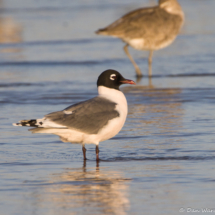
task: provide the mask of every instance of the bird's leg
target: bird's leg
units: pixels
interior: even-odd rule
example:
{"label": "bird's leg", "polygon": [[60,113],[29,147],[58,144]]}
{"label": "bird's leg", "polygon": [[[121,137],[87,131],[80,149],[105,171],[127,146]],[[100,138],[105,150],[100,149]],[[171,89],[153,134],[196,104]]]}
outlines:
{"label": "bird's leg", "polygon": [[152,77],[150,75],[148,78],[148,86],[151,90],[153,88],[152,79]]}
{"label": "bird's leg", "polygon": [[99,148],[97,144],[96,147],[96,160],[99,161]]}
{"label": "bird's leg", "polygon": [[149,64],[148,67],[148,75],[150,79],[152,76],[152,64]]}
{"label": "bird's leg", "polygon": [[150,50],[148,59],[148,63],[149,65],[152,64],[153,50]]}
{"label": "bird's leg", "polygon": [[153,54],[153,50],[150,50],[148,60],[148,68],[149,66],[148,71],[148,76],[151,77],[152,75],[152,60]]}
{"label": "bird's leg", "polygon": [[128,50],[128,44],[127,43],[124,47],[124,50],[126,54],[132,63],[135,68],[136,74],[138,77],[142,77],[143,76],[140,69],[139,68],[133,59]]}
{"label": "bird's leg", "polygon": [[84,144],[83,143],[82,148],[84,160],[87,160],[86,155],[86,151],[87,151]]}
{"label": "bird's leg", "polygon": [[98,171],[99,169],[99,160],[96,161],[96,167]]}
{"label": "bird's leg", "polygon": [[84,172],[87,170],[85,169],[86,167],[86,160],[83,160],[83,168]]}

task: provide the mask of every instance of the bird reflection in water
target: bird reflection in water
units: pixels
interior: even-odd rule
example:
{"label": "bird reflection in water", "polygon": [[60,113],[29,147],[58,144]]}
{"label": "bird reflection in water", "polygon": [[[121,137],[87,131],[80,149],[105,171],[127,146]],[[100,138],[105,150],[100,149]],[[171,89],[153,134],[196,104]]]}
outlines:
{"label": "bird reflection in water", "polygon": [[[122,89],[126,95],[129,99],[129,93],[133,101],[129,103],[129,122],[127,122],[128,128],[132,126],[128,125],[131,124],[136,126],[131,130],[134,131],[134,136],[139,136],[150,137],[144,140],[149,143],[156,143],[157,140],[160,143],[162,143],[162,135],[163,137],[163,141],[166,142],[167,138],[172,141],[180,141],[180,134],[178,137],[178,131],[182,129],[183,125],[183,120],[184,110],[181,102],[182,92],[181,88],[171,88],[159,89],[154,86],[149,87],[143,86],[138,86],[131,88],[128,87]],[[177,135],[177,137],[172,137],[173,135]],[[156,135],[160,137],[156,139]]]}
{"label": "bird reflection in water", "polygon": [[[148,85],[144,87],[149,88],[154,88],[153,84],[152,83],[152,78],[150,75],[148,78]],[[135,80],[136,84],[139,84],[141,82],[142,78],[141,76],[136,76],[136,82]],[[151,66],[149,66],[149,70],[151,70]]]}
{"label": "bird reflection in water", "polygon": [[[124,215],[129,208],[128,191],[128,182],[131,180],[122,177],[121,173],[114,171],[110,171],[104,167],[100,168],[97,162],[97,167],[86,167],[86,162],[84,162],[83,168],[70,168],[66,169],[63,173],[58,173],[51,176],[49,186],[46,186],[46,189],[42,191],[42,195],[35,195],[38,196],[42,196],[44,203],[48,205],[51,204],[59,210],[71,212],[73,214],[79,214],[78,211],[81,208],[86,208],[88,214],[111,214]],[[40,201],[37,198],[36,201]],[[34,204],[38,205],[37,203]]]}

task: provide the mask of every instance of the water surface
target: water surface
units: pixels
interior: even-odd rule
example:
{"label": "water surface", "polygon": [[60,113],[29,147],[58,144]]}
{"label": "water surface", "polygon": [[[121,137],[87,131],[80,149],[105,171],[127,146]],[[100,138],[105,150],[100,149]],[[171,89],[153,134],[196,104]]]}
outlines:
{"label": "water surface", "polygon": [[[215,71],[215,49],[214,0],[200,1],[193,0],[187,1],[183,0],[179,1],[185,11],[186,21],[184,28],[173,44],[167,48],[156,52],[153,61],[153,77],[150,81],[146,76],[135,86],[125,86],[121,88],[128,100],[129,113],[125,126],[117,136],[100,144],[100,162],[96,164],[95,145],[87,145],[87,161],[83,162],[81,145],[61,142],[57,136],[41,134],[31,134],[27,128],[13,127],[11,124],[22,119],[39,118],[48,113],[63,109],[72,104],[97,96],[96,81],[98,76],[103,70],[111,68],[120,71],[125,77],[135,80],[134,69],[122,49],[123,43],[116,39],[94,35],[94,31],[108,24],[130,10],[143,6],[154,5],[156,1],[123,1],[122,3],[114,1],[32,1],[19,1],[9,0],[0,2],[0,118],[1,122],[0,157],[0,206],[2,215],[21,214],[150,214],[174,214],[189,213],[189,208],[201,211],[203,208],[214,209],[215,189],[215,173],[214,169],[215,155]],[[131,53],[135,58],[143,73],[147,75],[147,52],[141,52],[131,49]]]}

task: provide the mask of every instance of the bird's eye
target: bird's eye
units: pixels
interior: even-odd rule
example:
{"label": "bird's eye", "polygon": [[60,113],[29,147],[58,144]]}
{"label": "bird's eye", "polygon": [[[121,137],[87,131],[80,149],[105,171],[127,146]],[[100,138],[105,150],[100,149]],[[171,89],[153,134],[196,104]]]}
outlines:
{"label": "bird's eye", "polygon": [[117,75],[114,74],[110,75],[110,79],[113,80],[117,79],[116,78],[116,76]]}

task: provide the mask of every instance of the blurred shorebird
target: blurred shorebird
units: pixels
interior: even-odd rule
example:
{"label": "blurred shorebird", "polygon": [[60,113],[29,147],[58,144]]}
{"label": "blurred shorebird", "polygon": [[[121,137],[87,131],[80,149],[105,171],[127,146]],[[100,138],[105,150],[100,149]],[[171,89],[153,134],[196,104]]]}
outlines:
{"label": "blurred shorebird", "polygon": [[129,45],[135,49],[142,50],[149,50],[149,55],[148,59],[149,71],[148,75],[151,76],[152,75],[151,68],[152,61],[153,51],[163,48],[169,45],[174,41],[182,26],[184,21],[184,14],[181,7],[177,1],[178,0],[159,0],[159,5],[157,6],[146,8],[141,8],[130,12],[126,14],[105,28],[99,29],[96,33],[98,34],[111,36],[119,38],[125,42],[124,50],[126,54],[134,66],[136,71],[137,76],[142,76],[141,71],[133,59],[128,50]]}

